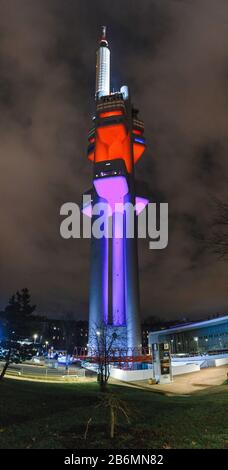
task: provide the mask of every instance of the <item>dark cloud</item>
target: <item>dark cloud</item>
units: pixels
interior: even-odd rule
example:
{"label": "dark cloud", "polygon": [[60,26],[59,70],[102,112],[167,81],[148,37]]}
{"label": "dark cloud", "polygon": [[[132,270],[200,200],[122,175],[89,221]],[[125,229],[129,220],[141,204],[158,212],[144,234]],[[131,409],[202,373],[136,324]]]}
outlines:
{"label": "dark cloud", "polygon": [[196,1],[144,0],[140,3],[136,0],[115,1],[63,0],[2,0],[0,23],[0,131],[1,153],[0,165],[1,217],[0,245],[1,249],[1,302],[3,306],[11,292],[26,285],[30,288],[41,311],[58,314],[71,310],[79,317],[87,316],[89,265],[89,242],[85,240],[63,241],[59,234],[59,207],[65,201],[80,201],[82,192],[90,186],[91,167],[86,158],[86,144],[93,104],[96,41],[101,24],[107,24],[112,52],[112,76],[114,89],[127,82],[130,86],[134,102],[139,108],[145,123],[148,148],[138,167],[137,178],[145,180],[152,198],[169,202],[170,217],[169,246],[165,251],[149,251],[147,242],[139,241],[142,315],[156,314],[168,317],[186,315],[195,316],[226,309],[228,300],[227,281],[227,265],[220,262],[203,248],[202,239],[210,228],[212,198],[227,195],[228,99],[227,85],[228,43],[227,23],[228,5],[226,1],[200,0]]}

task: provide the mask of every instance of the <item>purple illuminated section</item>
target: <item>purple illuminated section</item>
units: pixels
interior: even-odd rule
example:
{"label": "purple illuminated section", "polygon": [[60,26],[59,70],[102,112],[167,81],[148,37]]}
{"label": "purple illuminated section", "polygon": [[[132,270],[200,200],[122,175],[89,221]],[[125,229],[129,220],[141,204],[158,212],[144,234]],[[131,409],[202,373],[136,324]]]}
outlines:
{"label": "purple illuminated section", "polygon": [[105,324],[108,324],[108,287],[109,279],[108,270],[109,272],[108,265],[109,261],[108,256],[108,247],[109,249],[108,242],[108,238],[104,237],[102,241],[103,247],[103,271],[102,275],[103,277],[102,281],[103,293],[102,292],[103,298],[103,320]]}
{"label": "purple illuminated section", "polygon": [[121,236],[122,230],[122,224],[121,217],[117,217],[121,214],[115,213],[113,215],[113,223],[112,246],[112,302],[113,324],[115,326],[125,326],[125,297],[124,260],[124,247],[125,237]]}
{"label": "purple illuminated section", "polygon": [[91,218],[92,216],[92,206],[90,202],[89,204],[83,207],[82,210],[83,214],[84,214]]}
{"label": "purple illuminated section", "polygon": [[[120,216],[121,214],[115,212],[115,204],[119,203],[124,204],[124,197],[128,192],[129,190],[126,178],[123,176],[115,176],[113,177],[106,177],[95,179],[94,184],[98,196],[107,201],[110,207],[113,219],[112,230],[113,228],[112,239],[112,320],[114,326],[124,326],[126,322],[125,307],[125,271],[124,250],[126,239],[121,222],[123,220]],[[145,198],[137,196],[135,202],[135,206],[136,214],[139,215],[147,205],[149,201]],[[103,283],[104,304],[106,306],[108,302],[106,298],[107,290],[108,268],[105,266],[106,276],[104,276]],[[107,321],[107,311],[105,307],[104,320]],[[87,215],[89,211],[87,207]]]}
{"label": "purple illuminated section", "polygon": [[129,190],[126,178],[122,176],[116,176],[114,177],[105,177],[94,180],[94,184],[97,194],[108,202],[112,212],[113,219],[112,230],[113,230],[112,237],[112,321],[114,326],[121,326],[125,325],[125,283],[124,276],[125,278],[124,267],[124,250],[125,238],[123,235],[122,218],[119,213],[115,213],[115,204],[120,203],[124,204],[124,197],[128,192]]}
{"label": "purple illuminated section", "polygon": [[105,177],[94,180],[94,184],[97,194],[101,197],[107,201],[111,208],[113,214],[115,207],[115,203],[123,203],[124,197],[128,192],[128,186],[126,178],[123,176],[115,176],[113,177]]}
{"label": "purple illuminated section", "polygon": [[149,199],[138,196],[136,196],[135,201],[136,214],[139,215],[144,209],[148,204],[149,203]]}

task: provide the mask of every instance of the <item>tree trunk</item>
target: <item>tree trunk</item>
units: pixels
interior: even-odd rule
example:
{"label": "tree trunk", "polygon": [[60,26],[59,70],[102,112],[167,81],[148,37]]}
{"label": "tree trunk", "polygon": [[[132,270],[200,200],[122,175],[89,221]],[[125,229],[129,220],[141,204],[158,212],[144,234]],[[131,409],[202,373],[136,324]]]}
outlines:
{"label": "tree trunk", "polygon": [[105,392],[107,389],[107,381],[106,383],[103,379],[101,382],[100,380],[100,388],[101,392]]}
{"label": "tree trunk", "polygon": [[0,377],[0,381],[2,381],[4,377],[5,374],[10,362],[11,351],[11,347],[10,345],[6,360],[5,364],[1,372]]}
{"label": "tree trunk", "polygon": [[110,409],[111,417],[110,434],[110,438],[112,439],[114,438],[115,426],[115,414],[114,409],[111,405]]}

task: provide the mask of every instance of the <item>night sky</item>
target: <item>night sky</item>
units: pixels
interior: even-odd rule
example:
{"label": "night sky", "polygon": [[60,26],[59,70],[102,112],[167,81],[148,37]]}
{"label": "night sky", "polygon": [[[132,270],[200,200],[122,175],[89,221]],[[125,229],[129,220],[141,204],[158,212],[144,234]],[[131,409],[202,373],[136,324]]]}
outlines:
{"label": "night sky", "polygon": [[183,317],[200,318],[212,313],[227,312],[228,298],[228,262],[220,260],[198,240],[198,235],[207,236],[213,224],[213,199],[227,197],[228,165],[228,0],[92,0],[0,0],[0,192],[1,196],[0,263],[0,305],[4,306],[12,292],[25,286],[29,288],[39,312],[58,317],[72,311],[76,319],[86,318],[88,310],[89,254],[89,240],[62,240],[59,234],[60,205],[68,201],[80,202],[82,193],[91,186],[92,167],[86,156],[87,138],[93,107],[95,76],[95,53],[101,25],[106,23],[111,50],[112,86],[116,89],[126,83],[130,87],[134,104],[140,109],[140,116],[145,122],[147,149],[138,165],[136,176],[146,181],[152,201],[169,202],[169,244],[166,250],[148,250],[148,241],[139,241],[141,312],[143,318],[154,315],[169,319]]}

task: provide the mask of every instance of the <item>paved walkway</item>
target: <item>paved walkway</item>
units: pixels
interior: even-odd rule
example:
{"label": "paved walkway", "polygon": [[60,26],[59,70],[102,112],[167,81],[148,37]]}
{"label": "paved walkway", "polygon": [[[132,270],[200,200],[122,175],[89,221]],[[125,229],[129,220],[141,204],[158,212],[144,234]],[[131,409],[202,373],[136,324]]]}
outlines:
{"label": "paved walkway", "polygon": [[[121,385],[125,385],[131,387],[136,387],[142,389],[150,390],[156,392],[163,393],[167,395],[188,395],[201,390],[204,390],[210,387],[223,384],[227,378],[228,368],[227,364],[225,366],[203,369],[197,372],[182,375],[174,377],[173,383],[160,385],[161,384],[153,385],[149,385],[147,380],[142,381],[128,382],[122,382],[112,379],[111,382],[114,383],[121,383]],[[227,391],[228,393],[228,386]]]}

